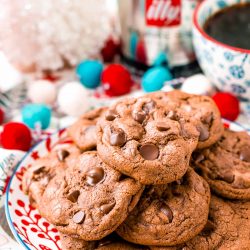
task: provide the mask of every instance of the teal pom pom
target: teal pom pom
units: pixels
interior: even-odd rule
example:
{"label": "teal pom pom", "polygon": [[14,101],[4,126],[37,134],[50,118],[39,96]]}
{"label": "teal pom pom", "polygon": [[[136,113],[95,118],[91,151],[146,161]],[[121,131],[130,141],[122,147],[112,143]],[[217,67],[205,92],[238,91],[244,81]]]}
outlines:
{"label": "teal pom pom", "polygon": [[142,82],[141,82],[143,90],[146,92],[152,92],[160,90],[164,85],[164,81],[168,81],[173,79],[172,75],[169,70],[165,67],[154,67],[146,71],[142,78]]}
{"label": "teal pom pom", "polygon": [[138,42],[138,36],[137,32],[133,31],[132,31],[130,35],[129,47],[130,51],[130,55],[132,59],[135,59],[136,57],[136,50]]}
{"label": "teal pom pom", "polygon": [[24,106],[21,112],[23,122],[29,127],[33,129],[35,128],[36,124],[38,124],[40,123],[42,129],[46,129],[49,127],[51,118],[51,110],[48,106],[41,104],[27,104],[29,105]]}
{"label": "teal pom pom", "polygon": [[96,60],[85,60],[78,65],[76,69],[76,73],[82,85],[83,85],[87,88],[93,89],[99,86],[100,84],[101,74],[103,70],[103,65],[100,61]]}
{"label": "teal pom pom", "polygon": [[153,63],[153,66],[159,66],[166,65],[168,64],[168,60],[167,55],[165,52],[160,52],[156,58],[155,59]]}

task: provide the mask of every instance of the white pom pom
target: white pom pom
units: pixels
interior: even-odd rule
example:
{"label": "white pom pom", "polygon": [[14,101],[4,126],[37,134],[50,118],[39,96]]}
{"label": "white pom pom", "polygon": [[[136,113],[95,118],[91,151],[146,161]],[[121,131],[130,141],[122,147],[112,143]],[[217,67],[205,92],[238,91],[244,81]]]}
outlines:
{"label": "white pom pom", "polygon": [[161,91],[168,92],[174,90],[174,88],[173,87],[169,85],[165,85],[161,90]]}
{"label": "white pom pom", "polygon": [[89,103],[88,92],[80,83],[76,82],[71,82],[66,84],[59,90],[57,102],[58,102],[59,108],[61,111],[68,115],[75,116],[79,116],[89,109]]}
{"label": "white pom pom", "polygon": [[42,103],[46,104],[51,105],[55,102],[57,93],[55,85],[49,81],[45,80],[38,80],[34,82],[30,84],[30,85],[28,88],[28,92],[27,94],[30,100],[34,103]]}
{"label": "white pom pom", "polygon": [[192,94],[203,95],[212,95],[215,91],[214,87],[213,86],[209,80],[202,74],[197,74],[187,78],[184,82],[181,88],[182,91]]}

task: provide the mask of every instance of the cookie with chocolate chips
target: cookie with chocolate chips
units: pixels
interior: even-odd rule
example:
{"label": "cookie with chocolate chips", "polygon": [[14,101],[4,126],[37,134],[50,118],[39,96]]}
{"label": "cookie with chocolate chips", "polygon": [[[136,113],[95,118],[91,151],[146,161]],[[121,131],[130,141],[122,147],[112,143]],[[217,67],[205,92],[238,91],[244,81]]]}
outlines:
{"label": "cookie with chocolate chips", "polygon": [[223,125],[221,121],[220,113],[214,101],[210,97],[190,94],[176,90],[168,92],[158,92],[148,95],[157,100],[160,100],[163,104],[172,106],[172,109],[181,109],[186,115],[186,117],[189,117],[189,121],[193,123],[196,127],[199,133],[199,139],[198,148],[203,148],[208,147],[218,141],[221,136],[223,132]]}
{"label": "cookie with chocolate chips", "polygon": [[59,231],[66,234],[75,235],[86,241],[99,240],[111,233],[124,221],[130,211],[134,208],[138,201],[143,190],[143,186],[138,182],[131,178],[124,175],[105,164],[99,157],[96,151],[84,152],[78,159],[78,163],[74,167],[67,169],[67,171],[57,176],[51,180],[43,194],[38,208],[42,216],[57,227]]}
{"label": "cookie with chocolate chips", "polygon": [[103,161],[124,174],[134,178],[143,184],[164,184],[169,183],[181,178],[185,173],[189,165],[190,156],[197,145],[199,134],[195,126],[187,121],[184,113],[180,110],[173,110],[169,105],[163,105],[149,97],[140,97],[136,99],[132,98],[120,101],[108,109],[106,113],[99,120],[97,126],[97,149],[99,154]]}
{"label": "cookie with chocolate chips", "polygon": [[190,168],[189,169],[182,179],[170,184],[165,185],[151,186],[146,188],[138,204],[128,217],[118,228],[116,232],[123,238],[128,241],[139,244],[146,245],[171,246],[179,244],[191,239],[203,229],[207,221],[209,208],[210,196],[210,190],[208,185],[205,180],[198,175]]}
{"label": "cookie with chocolate chips", "polygon": [[67,129],[68,134],[79,148],[85,151],[87,150],[91,150],[96,148],[96,124],[99,117],[105,112],[106,108],[102,107],[88,112],[83,115],[72,125]]}
{"label": "cookie with chocolate chips", "polygon": [[117,235],[113,233],[110,235],[99,241],[86,241],[76,238],[72,237],[72,236],[60,233],[60,238],[62,245],[63,250],[115,250],[149,250],[149,247],[136,245],[125,241]]}
{"label": "cookie with chocolate chips", "polygon": [[197,152],[193,156],[193,164],[197,172],[199,172],[208,182],[212,190],[218,194],[226,198],[237,199],[250,199],[250,136],[245,132],[235,132],[226,130],[220,140],[214,145],[207,149]]}
{"label": "cookie with chocolate chips", "polygon": [[39,200],[51,179],[54,178],[57,173],[65,170],[66,168],[75,164],[77,158],[80,154],[80,150],[75,145],[71,144],[67,144],[60,148],[55,149],[47,155],[41,158],[36,160],[27,170],[24,175],[22,181],[22,188],[25,193],[28,194],[32,205],[36,206]]}
{"label": "cookie with chocolate chips", "polygon": [[92,250],[96,249],[96,242],[94,241],[85,241],[77,237],[73,237],[67,234],[59,233],[60,235],[60,240],[62,247],[63,250]]}
{"label": "cookie with chocolate chips", "polygon": [[226,249],[235,250],[248,250],[250,246],[250,202],[248,201],[243,202],[239,201],[223,201],[223,200],[212,195],[211,199],[208,222],[201,233],[196,236],[192,239],[183,244],[176,246],[171,247],[167,247],[161,246],[162,247],[151,246],[150,249],[153,250],[207,250],[215,249],[228,250]]}

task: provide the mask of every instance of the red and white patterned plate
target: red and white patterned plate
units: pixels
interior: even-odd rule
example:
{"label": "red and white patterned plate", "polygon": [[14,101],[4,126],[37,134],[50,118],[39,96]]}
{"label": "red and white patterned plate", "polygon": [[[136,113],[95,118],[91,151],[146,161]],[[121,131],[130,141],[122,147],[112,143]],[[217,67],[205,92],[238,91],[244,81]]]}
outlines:
{"label": "red and white patterned plate", "polygon": [[[58,232],[56,228],[39,215],[38,211],[31,206],[27,195],[22,192],[21,182],[24,173],[31,163],[55,149],[64,145],[72,142],[67,139],[65,131],[61,129],[61,131],[53,135],[40,143],[28,152],[24,158],[16,168],[14,173],[11,179],[7,190],[5,207],[6,215],[9,225],[16,239],[25,249],[38,250],[60,250],[61,248],[60,240]],[[226,121],[224,121],[225,126],[233,130],[238,131],[244,130],[240,125]]]}

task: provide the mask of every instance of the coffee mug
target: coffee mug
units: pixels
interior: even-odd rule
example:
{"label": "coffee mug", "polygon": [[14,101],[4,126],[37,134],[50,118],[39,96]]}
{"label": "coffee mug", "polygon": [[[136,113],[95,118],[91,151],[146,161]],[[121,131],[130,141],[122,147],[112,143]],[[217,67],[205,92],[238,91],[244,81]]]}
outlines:
{"label": "coffee mug", "polygon": [[238,3],[245,3],[250,2],[250,0],[205,0],[199,4],[194,13],[193,22],[193,43],[198,62],[205,74],[216,87],[221,91],[230,92],[237,96],[242,100],[248,103],[250,102],[250,50],[233,47],[215,40],[204,31],[203,27],[208,18],[220,10]]}

